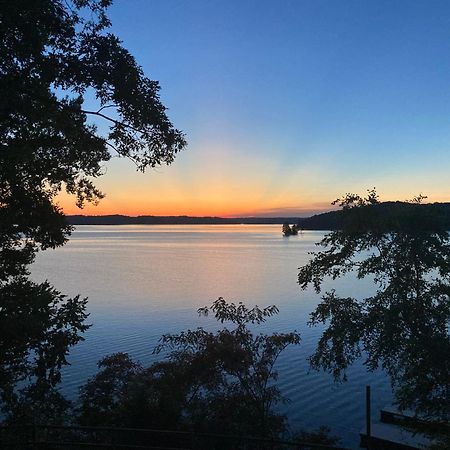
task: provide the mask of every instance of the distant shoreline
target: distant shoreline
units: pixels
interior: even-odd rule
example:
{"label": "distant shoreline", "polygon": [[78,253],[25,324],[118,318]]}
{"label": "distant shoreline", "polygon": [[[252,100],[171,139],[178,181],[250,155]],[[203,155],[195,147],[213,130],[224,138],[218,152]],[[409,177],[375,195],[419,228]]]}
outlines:
{"label": "distant shoreline", "polygon": [[184,224],[201,225],[207,224],[216,225],[233,224],[231,225],[252,224],[282,224],[286,222],[293,224],[306,220],[302,217],[238,217],[228,218],[203,216],[205,217],[187,216],[139,216],[135,217],[131,216],[115,215],[89,216],[73,215],[67,217],[70,224],[75,225],[180,225]]}
{"label": "distant shoreline", "polygon": [[143,216],[109,215],[90,216],[80,215],[70,215],[66,217],[71,225],[177,225],[282,225],[283,223],[298,224],[302,229],[309,230],[328,230],[335,229],[339,224],[336,216],[337,211],[320,214],[310,217],[238,217],[228,218],[209,216],[200,217],[188,216]]}
{"label": "distant shoreline", "polygon": [[[307,230],[327,231],[339,229],[342,225],[342,218],[340,209],[307,217],[239,217],[227,218],[211,216],[196,217],[192,216],[157,216],[145,215],[137,216],[115,215],[100,215],[96,216],[80,215],[67,215],[68,222],[72,225],[224,225],[228,224],[238,225],[242,224],[249,225],[282,225],[283,223],[296,224],[302,229]],[[438,209],[446,224],[450,227],[450,203],[421,204],[420,207],[430,206]],[[378,206],[382,214],[386,213],[400,205],[404,202],[384,202]]]}

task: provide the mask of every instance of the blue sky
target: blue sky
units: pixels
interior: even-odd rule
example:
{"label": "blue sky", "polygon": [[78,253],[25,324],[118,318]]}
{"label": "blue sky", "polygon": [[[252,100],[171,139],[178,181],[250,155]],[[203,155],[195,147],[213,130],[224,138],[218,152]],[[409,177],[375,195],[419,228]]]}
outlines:
{"label": "blue sky", "polygon": [[259,215],[303,215],[328,208],[330,201],[348,191],[362,192],[375,185],[383,199],[406,199],[420,193],[427,194],[430,201],[450,201],[450,1],[234,1],[116,0],[110,11],[112,31],[120,37],[149,77],[160,81],[162,99],[174,124],[185,132],[189,145],[171,167],[137,175],[128,161],[114,159],[108,166],[108,171],[99,184],[109,195],[96,209],[89,209],[88,213]]}

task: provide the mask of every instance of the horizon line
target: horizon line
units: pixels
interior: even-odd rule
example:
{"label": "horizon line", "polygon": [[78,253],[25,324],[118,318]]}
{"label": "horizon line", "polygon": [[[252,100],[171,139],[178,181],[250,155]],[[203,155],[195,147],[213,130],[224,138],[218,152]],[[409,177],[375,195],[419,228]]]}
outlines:
{"label": "horizon line", "polygon": [[[270,216],[251,215],[229,216],[205,215],[195,216],[183,214],[179,215],[157,215],[147,214],[131,215],[125,214],[115,213],[113,214],[70,214],[65,214],[66,217],[118,217],[116,216],[125,217],[136,218],[143,217],[166,218],[205,218],[228,219],[239,219],[243,218],[266,219],[295,218],[304,218],[311,217],[311,215],[292,215],[286,216],[282,215]],[[318,212],[312,215],[316,215],[323,214],[328,212],[332,212],[333,210],[328,211]]]}

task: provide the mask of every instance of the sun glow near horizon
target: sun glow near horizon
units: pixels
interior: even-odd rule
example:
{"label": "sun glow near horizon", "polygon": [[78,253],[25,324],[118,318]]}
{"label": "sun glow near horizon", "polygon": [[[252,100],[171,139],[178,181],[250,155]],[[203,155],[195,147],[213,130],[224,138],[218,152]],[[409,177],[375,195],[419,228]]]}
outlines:
{"label": "sun glow near horizon", "polygon": [[58,202],[66,214],[104,215],[119,214],[134,216],[143,215],[174,216],[178,215],[234,217],[239,216],[303,216],[331,209],[329,195],[324,195],[322,200],[317,194],[317,175],[311,166],[305,164],[301,167],[294,165],[288,169],[278,161],[263,155],[247,155],[225,146],[215,145],[212,152],[213,143],[209,143],[200,148],[193,148],[181,153],[173,165],[158,168],[144,173],[136,172],[133,165],[125,159],[114,158],[105,165],[105,175],[93,181],[107,195],[97,205],[87,204],[82,210],[76,206],[74,197],[64,193],[59,195]]}
{"label": "sun glow near horizon", "polygon": [[[402,188],[388,179],[376,184],[374,179],[364,180],[355,177],[343,188],[344,180],[338,182],[332,172],[323,167],[321,174],[311,166],[292,165],[289,169],[260,158],[253,161],[240,157],[240,161],[234,166],[236,159],[232,152],[219,158],[203,159],[203,165],[192,165],[187,151],[172,166],[157,169],[144,174],[135,171],[129,161],[114,159],[107,164],[107,173],[95,182],[106,195],[97,205],[87,203],[82,210],[76,206],[74,196],[63,193],[56,199],[66,215],[111,215],[118,214],[132,216],[146,215],[161,216],[193,216],[252,217],[301,217],[332,210],[332,201],[348,192],[364,194],[366,189],[375,186],[382,200],[408,200],[419,194],[427,195],[427,202],[450,201],[450,192],[436,191],[431,181],[422,180],[423,189],[415,192],[405,183]],[[193,159],[201,155],[194,151]]]}

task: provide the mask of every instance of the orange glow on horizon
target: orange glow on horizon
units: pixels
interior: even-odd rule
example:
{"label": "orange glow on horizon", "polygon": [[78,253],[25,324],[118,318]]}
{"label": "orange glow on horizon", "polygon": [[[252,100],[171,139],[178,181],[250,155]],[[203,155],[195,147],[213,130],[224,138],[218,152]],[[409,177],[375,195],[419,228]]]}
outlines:
{"label": "orange glow on horizon", "polygon": [[169,201],[161,203],[146,204],[140,204],[136,201],[131,200],[128,202],[101,200],[97,206],[92,204],[87,204],[81,209],[76,206],[74,200],[68,196],[64,196],[64,199],[60,198],[58,203],[66,215],[116,215],[139,216],[187,216],[202,217],[209,216],[224,217],[281,216],[300,216],[313,214],[323,212],[332,209],[331,205],[321,204],[304,205],[297,207],[281,205],[256,204],[250,201],[242,201],[238,202],[226,201],[219,202],[213,201],[191,202],[179,202]]}
{"label": "orange glow on horizon", "polygon": [[[115,215],[138,216],[186,216],[203,217],[208,216],[225,217],[250,217],[254,216],[265,217],[299,217],[317,214],[335,209],[328,201],[306,201],[299,205],[288,205],[277,199],[266,200],[252,196],[243,196],[239,198],[214,197],[208,198],[204,196],[200,198],[181,198],[169,197],[165,199],[163,195],[159,198],[150,199],[129,194],[122,193],[119,199],[108,196],[100,201],[98,205],[87,204],[81,209],[76,206],[74,197],[66,194],[60,194],[57,200],[58,204],[63,210],[66,215]],[[426,203],[449,201],[446,197],[439,195],[428,196]],[[380,201],[397,200],[406,200],[407,196],[397,196],[387,199],[383,194]]]}
{"label": "orange glow on horizon", "polygon": [[145,173],[136,172],[133,166],[125,159],[113,159],[106,164],[107,174],[95,180],[97,187],[107,195],[98,205],[88,204],[82,209],[77,208],[74,196],[62,193],[56,198],[66,215],[120,215],[137,216],[141,215],[166,216],[271,217],[304,217],[335,209],[330,203],[347,192],[365,194],[367,188],[376,186],[381,201],[410,199],[421,193],[428,195],[427,202],[444,202],[450,200],[450,190],[437,188],[429,178],[418,179],[416,185],[410,185],[407,174],[394,180],[387,178],[370,179],[365,176],[361,178],[344,180],[332,162],[313,159],[297,161],[293,159],[281,162],[266,154],[252,155],[238,152],[231,143],[222,142],[220,146],[212,140],[179,155],[174,165],[161,167]]}

